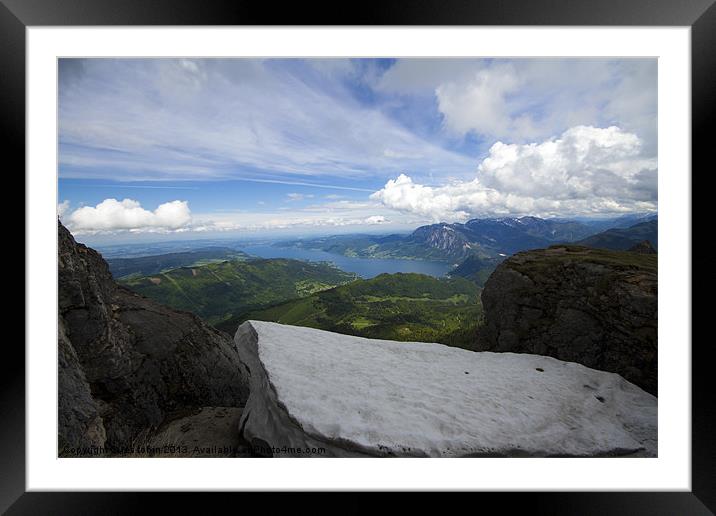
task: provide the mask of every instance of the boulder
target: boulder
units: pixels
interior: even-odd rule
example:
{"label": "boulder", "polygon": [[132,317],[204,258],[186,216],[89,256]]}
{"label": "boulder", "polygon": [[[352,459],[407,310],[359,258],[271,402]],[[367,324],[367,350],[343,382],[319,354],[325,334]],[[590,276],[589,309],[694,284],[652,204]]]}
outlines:
{"label": "boulder", "polygon": [[104,446],[109,450],[126,449],[161,425],[170,413],[184,409],[204,407],[241,407],[248,396],[248,386],[230,336],[212,328],[190,313],[173,310],[125,289],[114,282],[106,263],[96,251],[76,242],[67,229],[59,223],[58,232],[59,334],[59,416],[58,440],[61,455],[87,455],[81,450],[89,446]]}
{"label": "boulder", "polygon": [[250,371],[250,395],[240,421],[242,435],[261,455],[304,457],[465,457],[510,456],[539,457],[656,456],[657,426],[657,399],[615,374],[544,356],[509,353],[474,352],[433,343],[411,343],[369,339],[313,329],[247,320],[236,332],[235,343],[242,361]]}
{"label": "boulder", "polygon": [[481,296],[485,322],[478,330],[475,349],[479,351],[515,352],[547,355],[558,359],[579,363],[593,368],[617,373],[652,394],[657,395],[657,255],[599,249],[570,245],[561,245],[548,248],[517,253],[500,264],[487,281]]}

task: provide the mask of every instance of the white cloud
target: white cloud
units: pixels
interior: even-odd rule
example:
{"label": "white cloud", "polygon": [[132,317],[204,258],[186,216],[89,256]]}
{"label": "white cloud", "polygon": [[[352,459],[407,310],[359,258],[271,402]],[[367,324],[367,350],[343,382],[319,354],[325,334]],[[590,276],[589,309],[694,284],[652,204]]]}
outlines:
{"label": "white cloud", "polygon": [[324,228],[337,228],[385,225],[392,223],[390,219],[382,215],[373,215],[365,217],[357,213],[352,213],[321,215],[304,214],[304,216],[286,217],[281,214],[264,213],[266,214],[246,214],[241,216],[218,218],[213,214],[204,220],[198,221],[191,226],[191,231],[202,232],[258,231],[262,230]]}
{"label": "white cloud", "polygon": [[474,216],[514,215],[527,214],[547,216],[606,213],[654,210],[657,206],[657,163],[655,158],[645,158],[641,151],[641,141],[636,135],[615,127],[599,128],[588,126],[577,126],[567,130],[558,138],[530,144],[506,144],[498,141],[490,149],[489,154],[478,166],[476,179],[465,182],[458,181],[439,187],[430,187],[415,183],[405,174],[387,182],[384,188],[371,195],[371,199],[382,202],[386,207],[439,220],[465,220]]}
{"label": "white cloud", "polygon": [[512,120],[506,104],[506,96],[516,90],[519,84],[514,68],[510,65],[504,65],[478,71],[467,80],[459,82],[449,82],[439,85],[435,91],[440,112],[444,115],[444,120],[447,127],[459,134],[464,134],[470,131],[488,135],[503,135],[509,133],[512,129]]}
{"label": "white cloud", "polygon": [[364,221],[365,224],[373,225],[378,224],[384,224],[388,222],[390,222],[383,216],[374,215],[367,218]]}
{"label": "white cloud", "polygon": [[438,112],[443,116],[443,125],[450,133],[462,136],[471,133],[491,140],[508,138],[519,143],[552,137],[571,127],[579,125],[607,126],[616,125],[638,135],[646,147],[655,153],[657,118],[657,59],[606,59],[530,58],[526,59],[401,59],[383,73],[374,86],[378,91],[400,95],[434,96]]}
{"label": "white cloud", "polygon": [[[109,198],[94,206],[83,206],[71,212],[66,210],[62,221],[74,235],[106,235],[128,233],[215,233],[302,228],[356,228],[364,226],[386,225],[390,223],[389,212],[376,202],[360,203],[341,200],[299,209],[291,209],[291,215],[281,212],[255,212],[240,210],[228,210],[196,215],[192,214],[186,201],[176,200],[159,205],[154,211],[143,208],[138,201],[130,199],[120,200]],[[60,207],[69,205],[63,202]]]}
{"label": "white cloud", "polygon": [[191,213],[187,202],[178,200],[161,204],[153,211],[142,208],[139,202],[131,199],[125,199],[121,201],[111,198],[103,201],[95,206],[86,206],[78,208],[66,217],[67,226],[75,233],[110,232],[121,230],[136,231],[177,231],[187,228],[191,221]]}
{"label": "white cloud", "polygon": [[312,198],[315,196],[312,194],[290,193],[287,194],[287,199],[290,201],[298,201],[306,199]]}
{"label": "white cloud", "polygon": [[57,212],[59,217],[62,218],[65,213],[69,210],[70,206],[70,201],[68,200],[64,200],[64,201],[59,204],[58,203]]}
{"label": "white cloud", "polygon": [[376,169],[397,172],[407,159],[412,168],[465,170],[470,165],[467,157],[436,144],[433,139],[415,134],[379,109],[356,102],[349,88],[342,85],[344,63],[333,68],[338,75],[329,81],[319,81],[309,72],[312,61],[292,61],[289,66],[276,60],[214,59],[181,60],[177,59],[101,59],[82,61],[82,72],[70,82],[63,81],[59,99],[60,176],[79,178],[106,177],[108,169],[130,179],[207,179],[241,177],[249,170],[287,175],[367,177]]}

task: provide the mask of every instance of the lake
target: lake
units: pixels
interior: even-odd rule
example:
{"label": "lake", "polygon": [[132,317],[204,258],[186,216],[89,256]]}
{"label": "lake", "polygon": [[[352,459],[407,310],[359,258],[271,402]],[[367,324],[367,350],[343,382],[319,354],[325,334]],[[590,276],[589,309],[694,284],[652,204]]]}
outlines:
{"label": "lake", "polygon": [[249,254],[263,258],[286,258],[319,262],[331,262],[344,271],[353,272],[366,279],[371,278],[383,273],[393,273],[404,272],[419,273],[437,277],[443,276],[452,268],[449,263],[415,260],[393,259],[355,258],[318,250],[276,247],[268,245],[246,246],[238,248]]}

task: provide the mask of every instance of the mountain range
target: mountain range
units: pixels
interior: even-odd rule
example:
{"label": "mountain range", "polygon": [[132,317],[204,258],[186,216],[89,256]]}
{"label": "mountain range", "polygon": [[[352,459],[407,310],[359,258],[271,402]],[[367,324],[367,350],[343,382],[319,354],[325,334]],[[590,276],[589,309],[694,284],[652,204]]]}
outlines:
{"label": "mountain range", "polygon": [[287,241],[275,244],[279,246],[316,249],[355,257],[417,259],[443,261],[458,263],[469,256],[476,256],[483,259],[504,257],[520,251],[541,248],[557,243],[569,243],[581,241],[606,229],[627,227],[642,221],[642,217],[651,217],[652,223],[657,216],[633,215],[605,221],[581,221],[554,219],[543,219],[533,216],[474,219],[461,223],[438,223],[419,227],[408,235],[395,234],[386,236],[364,235],[340,235],[311,239]]}
{"label": "mountain range", "polygon": [[657,214],[630,214],[613,219],[594,221],[582,221],[555,219],[543,219],[533,216],[474,219],[461,223],[440,223],[422,226],[407,235],[394,234],[385,236],[365,235],[339,235],[320,238],[279,242],[277,246],[315,249],[359,258],[393,258],[444,261],[454,263],[456,267],[450,272],[451,276],[467,277],[482,285],[494,268],[506,257],[520,251],[543,248],[559,243],[579,243],[583,245],[619,250],[625,250],[644,240],[649,240],[656,249]]}

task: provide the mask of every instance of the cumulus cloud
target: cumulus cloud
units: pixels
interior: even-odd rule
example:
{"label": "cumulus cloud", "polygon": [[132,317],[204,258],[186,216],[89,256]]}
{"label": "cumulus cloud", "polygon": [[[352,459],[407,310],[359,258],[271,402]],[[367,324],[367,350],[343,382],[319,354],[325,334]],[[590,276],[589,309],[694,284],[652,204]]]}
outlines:
{"label": "cumulus cloud", "polygon": [[383,216],[375,215],[373,216],[367,217],[364,221],[364,223],[370,225],[383,224],[388,222],[388,220]]}
{"label": "cumulus cloud", "polygon": [[86,206],[78,208],[66,217],[68,225],[73,232],[81,233],[94,232],[109,232],[122,230],[135,231],[177,231],[187,227],[191,221],[191,213],[187,201],[176,200],[161,204],[153,211],[143,208],[137,200],[125,199],[121,201],[111,198],[103,201],[95,206]]}
{"label": "cumulus cloud", "polygon": [[401,59],[383,73],[374,86],[377,91],[404,96],[408,94],[434,98],[445,129],[456,136],[471,134],[492,140],[509,138],[513,142],[521,143],[547,138],[578,125],[608,126],[616,125],[638,135],[645,145],[655,152],[657,120],[657,59],[603,59],[531,58],[522,59]]}
{"label": "cumulus cloud", "polygon": [[371,195],[371,199],[382,202],[386,207],[439,220],[465,220],[474,216],[515,215],[528,214],[546,216],[612,213],[653,210],[657,205],[657,159],[643,156],[640,138],[615,126],[604,128],[578,126],[569,129],[557,138],[531,144],[506,144],[498,141],[489,149],[489,155],[478,165],[476,178],[471,181],[459,181],[439,187],[431,187],[416,183],[405,173],[387,182],[384,188]]}
{"label": "cumulus cloud", "polygon": [[363,203],[351,202],[342,200],[308,207],[292,209],[293,213],[289,216],[281,212],[256,212],[240,210],[228,210],[201,214],[192,214],[186,201],[175,200],[161,204],[153,211],[143,208],[138,201],[131,199],[120,200],[109,198],[94,206],[83,206],[73,211],[69,211],[69,203],[62,203],[57,207],[64,210],[63,222],[74,235],[107,235],[125,233],[217,233],[302,228],[306,229],[328,227],[343,228],[384,225],[391,224],[391,219],[380,211],[388,213],[378,202]]}
{"label": "cumulus cloud", "polygon": [[440,112],[444,115],[445,124],[452,130],[461,134],[474,131],[480,134],[495,135],[504,135],[511,131],[512,121],[506,103],[506,96],[516,90],[519,84],[514,68],[510,64],[498,67],[479,70],[467,80],[456,82],[449,82],[439,85],[435,91]]}

